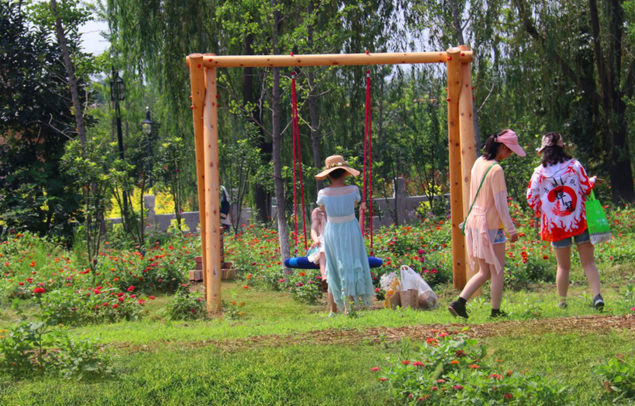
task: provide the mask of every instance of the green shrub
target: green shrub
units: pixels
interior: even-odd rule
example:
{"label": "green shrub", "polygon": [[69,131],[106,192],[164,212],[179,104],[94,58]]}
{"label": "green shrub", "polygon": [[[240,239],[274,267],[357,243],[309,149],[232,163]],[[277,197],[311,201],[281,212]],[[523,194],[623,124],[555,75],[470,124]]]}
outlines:
{"label": "green shrub", "polygon": [[606,391],[609,397],[613,398],[614,402],[621,399],[635,399],[635,357],[626,357],[618,355],[607,360],[603,363],[594,367],[593,371],[600,379],[602,385]]}
{"label": "green shrub", "polygon": [[199,292],[190,293],[186,287],[182,286],[175,294],[166,305],[164,312],[170,320],[192,320],[205,318],[207,317],[206,304],[203,295]]}
{"label": "green shrub", "polygon": [[47,292],[38,297],[41,317],[52,322],[50,324],[63,324],[74,325],[107,322],[114,322],[122,320],[136,320],[140,316],[145,299],[139,297],[134,293],[134,288],[127,292],[120,292],[114,288],[105,288],[98,286],[94,288],[81,289],[71,292],[67,290]]}
{"label": "green shrub", "polygon": [[523,405],[562,405],[573,404],[568,390],[547,383],[540,376],[503,370],[500,365],[493,365],[485,361],[486,351],[476,340],[468,338],[461,334],[442,333],[428,339],[414,360],[402,358],[398,365],[391,368],[380,380],[387,381],[391,386],[393,397],[409,404],[418,404],[425,401],[430,404],[459,405],[469,404],[480,405],[506,404]]}
{"label": "green shrub", "polygon": [[294,299],[300,302],[313,305],[319,303],[322,297],[321,278],[320,270],[310,269],[295,269],[293,273],[287,276],[287,285],[289,290],[292,294]]}
{"label": "green shrub", "polygon": [[78,340],[71,337],[66,330],[56,326],[51,326],[41,321],[23,321],[9,331],[2,330],[0,337],[0,370],[16,377],[22,377],[37,374],[52,374],[67,378],[83,379],[100,377],[110,374],[111,370],[110,366],[112,361],[110,355],[98,344],[89,340]]}

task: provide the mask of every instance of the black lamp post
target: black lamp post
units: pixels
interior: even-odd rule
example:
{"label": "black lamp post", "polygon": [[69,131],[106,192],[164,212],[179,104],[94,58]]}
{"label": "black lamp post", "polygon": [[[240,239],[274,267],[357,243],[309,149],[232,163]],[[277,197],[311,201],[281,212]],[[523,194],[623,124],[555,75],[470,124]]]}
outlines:
{"label": "black lamp post", "polygon": [[[112,65],[112,74],[110,82],[111,96],[111,100],[114,106],[117,126],[118,146],[120,159],[124,161],[124,149],[122,131],[120,106],[119,102],[125,100],[125,85],[122,79]],[[128,215],[128,208],[127,195],[125,191],[123,191],[123,219],[127,221]]]}
{"label": "black lamp post", "polygon": [[147,168],[149,180],[149,187],[152,188],[152,168],[151,151],[152,133],[152,129],[153,123],[150,117],[149,107],[146,107],[146,119],[142,121],[142,130],[146,137],[147,157]]}

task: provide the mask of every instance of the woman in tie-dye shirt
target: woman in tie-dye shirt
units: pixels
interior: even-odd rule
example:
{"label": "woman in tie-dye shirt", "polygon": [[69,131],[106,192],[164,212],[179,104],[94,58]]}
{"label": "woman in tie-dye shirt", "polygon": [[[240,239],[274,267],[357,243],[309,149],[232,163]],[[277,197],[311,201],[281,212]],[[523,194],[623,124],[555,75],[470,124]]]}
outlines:
{"label": "woman in tie-dye shirt", "polygon": [[553,131],[544,135],[539,153],[542,157],[541,165],[536,168],[528,186],[527,199],[530,206],[541,219],[541,238],[545,241],[550,241],[555,250],[558,264],[556,282],[560,300],[559,307],[567,308],[566,300],[568,289],[571,264],[571,246],[574,241],[577,246],[581,263],[594,294],[593,305],[600,310],[605,305],[600,292],[600,278],[594,259],[594,247],[591,243],[586,220],[585,201],[597,181],[595,177],[589,178],[581,164],[564,150],[564,143],[561,135]]}

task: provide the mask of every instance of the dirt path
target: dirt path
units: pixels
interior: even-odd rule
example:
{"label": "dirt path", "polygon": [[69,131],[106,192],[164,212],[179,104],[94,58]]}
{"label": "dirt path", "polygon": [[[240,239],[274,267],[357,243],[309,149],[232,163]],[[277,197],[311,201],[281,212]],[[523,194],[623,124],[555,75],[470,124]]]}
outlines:
{"label": "dirt path", "polygon": [[[578,333],[604,334],[615,331],[625,331],[635,332],[635,315],[615,316],[590,316],[546,319],[525,321],[505,321],[481,324],[438,324],[400,327],[395,328],[383,327],[344,330],[334,329],[311,331],[306,333],[281,336],[277,335],[270,335],[228,340],[210,340],[167,343],[168,347],[187,349],[203,348],[209,346],[227,351],[244,350],[256,347],[305,344],[310,343],[322,345],[345,344],[351,345],[360,343],[379,344],[387,342],[398,342],[405,338],[422,341],[441,332],[456,331],[469,327],[465,334],[474,337],[509,337],[533,335]],[[151,351],[156,347],[166,349],[166,342],[140,346],[122,343],[116,347],[128,352]]]}

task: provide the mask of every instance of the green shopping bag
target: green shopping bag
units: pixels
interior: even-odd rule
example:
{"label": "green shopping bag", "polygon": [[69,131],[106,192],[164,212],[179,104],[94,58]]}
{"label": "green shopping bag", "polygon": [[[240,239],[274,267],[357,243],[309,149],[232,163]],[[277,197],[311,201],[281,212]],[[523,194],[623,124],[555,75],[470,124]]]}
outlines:
{"label": "green shopping bag", "polygon": [[595,245],[602,242],[608,242],[611,238],[611,232],[606,215],[599,200],[596,199],[593,191],[592,191],[586,203],[586,216],[588,231],[590,235],[591,243]]}

